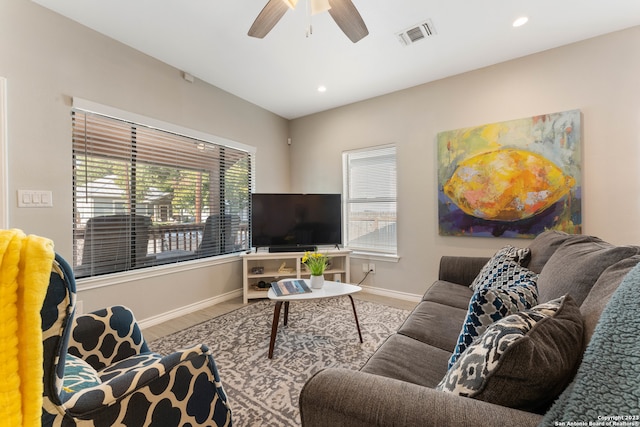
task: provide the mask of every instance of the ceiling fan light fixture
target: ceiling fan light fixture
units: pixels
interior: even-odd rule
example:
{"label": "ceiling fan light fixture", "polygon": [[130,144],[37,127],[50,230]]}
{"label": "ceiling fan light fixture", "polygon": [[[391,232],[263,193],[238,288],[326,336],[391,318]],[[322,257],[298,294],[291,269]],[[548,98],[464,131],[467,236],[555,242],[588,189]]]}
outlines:
{"label": "ceiling fan light fixture", "polygon": [[310,0],[311,8],[311,14],[314,15],[319,13],[328,11],[331,7],[329,3],[329,0]]}
{"label": "ceiling fan light fixture", "polygon": [[[360,14],[351,0],[310,0],[307,4],[307,12],[309,15],[312,4],[315,12],[328,11],[331,17],[346,36],[354,43],[367,36],[369,32]],[[268,0],[266,4],[257,17],[248,32],[249,36],[257,38],[263,38],[267,35],[286,13],[289,9],[293,9],[297,4],[298,0]],[[307,36],[311,33],[310,24]]]}
{"label": "ceiling fan light fixture", "polygon": [[289,8],[294,9],[295,9],[296,5],[298,0],[282,0]]}

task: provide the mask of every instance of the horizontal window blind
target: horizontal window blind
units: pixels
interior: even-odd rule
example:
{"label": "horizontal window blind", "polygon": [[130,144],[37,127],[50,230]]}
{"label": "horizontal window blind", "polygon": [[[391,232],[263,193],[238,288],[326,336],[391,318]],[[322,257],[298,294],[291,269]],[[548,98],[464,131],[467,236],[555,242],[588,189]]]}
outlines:
{"label": "horizontal window blind", "polygon": [[247,224],[250,217],[251,154],[242,150],[90,112],[75,109],[72,113],[73,145],[73,261],[76,277],[86,277],[230,253],[248,248]]}
{"label": "horizontal window blind", "polygon": [[396,146],[383,146],[369,149],[345,152],[343,156],[343,174],[345,205],[345,245],[351,249],[392,254],[397,254],[396,209]]}

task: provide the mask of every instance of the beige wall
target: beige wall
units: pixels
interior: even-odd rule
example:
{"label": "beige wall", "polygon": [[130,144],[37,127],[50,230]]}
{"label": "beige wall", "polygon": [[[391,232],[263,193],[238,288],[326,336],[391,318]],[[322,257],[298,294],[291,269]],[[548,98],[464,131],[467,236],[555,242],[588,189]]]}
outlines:
{"label": "beige wall", "polygon": [[[503,244],[526,245],[529,241],[485,238],[442,237],[438,235],[436,181],[436,134],[441,131],[579,108],[583,117],[583,231],[619,244],[640,244],[640,54],[640,26],[630,29],[541,53],[292,121],[292,186],[294,191],[341,191],[341,154],[343,150],[392,143],[398,144],[398,249],[401,260],[397,263],[376,261],[376,274],[366,279],[365,285],[412,294],[421,294],[436,277],[440,256],[449,254],[490,255]],[[362,278],[361,260],[352,261],[352,281]]]}
{"label": "beige wall", "polygon": [[[640,197],[640,39],[638,27],[303,118],[290,122],[200,81],[191,84],[183,80],[179,71],[25,0],[1,0],[0,5],[0,76],[7,78],[9,225],[54,239],[58,252],[71,259],[71,167],[70,104],[74,96],[223,137],[257,147],[256,190],[263,192],[341,192],[341,154],[343,150],[390,143],[398,145],[399,225],[399,263],[376,262],[377,275],[368,277],[365,285],[410,295],[421,295],[436,275],[439,256],[446,254],[488,255],[507,242],[503,239],[438,237],[437,229],[435,138],[440,131],[577,108],[583,112],[584,174],[583,217],[584,231],[617,243],[640,243]],[[142,320],[237,291],[242,286],[239,260],[219,265],[206,264],[178,272],[163,271],[154,277],[80,291],[85,311],[113,304],[127,304]],[[53,190],[53,209],[17,209],[16,189]],[[360,259],[352,262],[352,280],[360,280]],[[285,142],[289,135],[293,139],[290,149]]]}
{"label": "beige wall", "polygon": [[[287,191],[289,187],[288,121],[199,80],[192,84],[183,80],[180,71],[103,36],[26,0],[1,0],[0,5],[0,76],[7,78],[9,226],[53,239],[57,251],[70,261],[72,252],[71,135],[70,109],[72,96],[81,98],[257,147],[256,183],[258,191]],[[127,304],[143,319],[241,289],[240,261],[236,261],[217,266],[207,265],[177,273],[166,273],[149,279],[123,282],[120,286],[80,290],[78,299],[83,301],[85,311],[113,304]],[[26,209],[17,207],[16,193],[18,189],[52,190],[54,207],[49,209]]]}

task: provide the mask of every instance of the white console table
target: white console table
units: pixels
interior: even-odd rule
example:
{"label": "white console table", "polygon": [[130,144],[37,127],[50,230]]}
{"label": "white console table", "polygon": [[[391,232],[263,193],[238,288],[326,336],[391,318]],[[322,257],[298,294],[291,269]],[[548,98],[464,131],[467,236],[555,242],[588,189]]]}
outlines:
{"label": "white console table", "polygon": [[[272,252],[261,251],[242,254],[243,264],[243,300],[245,304],[251,299],[267,298],[268,287],[259,289],[258,284],[262,281],[268,284],[285,278],[310,278],[310,273],[302,263],[303,252]],[[350,258],[351,250],[341,249],[333,249],[325,250],[319,249],[318,252],[327,254],[330,259],[330,267],[326,270],[324,275],[326,280],[350,283]]]}

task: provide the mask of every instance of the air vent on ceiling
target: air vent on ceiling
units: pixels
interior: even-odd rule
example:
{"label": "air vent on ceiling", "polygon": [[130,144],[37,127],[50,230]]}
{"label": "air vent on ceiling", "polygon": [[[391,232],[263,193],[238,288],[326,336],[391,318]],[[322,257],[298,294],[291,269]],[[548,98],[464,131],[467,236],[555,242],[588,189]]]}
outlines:
{"label": "air vent on ceiling", "polygon": [[421,40],[434,36],[436,32],[432,22],[429,20],[425,21],[415,25],[403,31],[396,34],[401,43],[406,46],[414,43]]}

